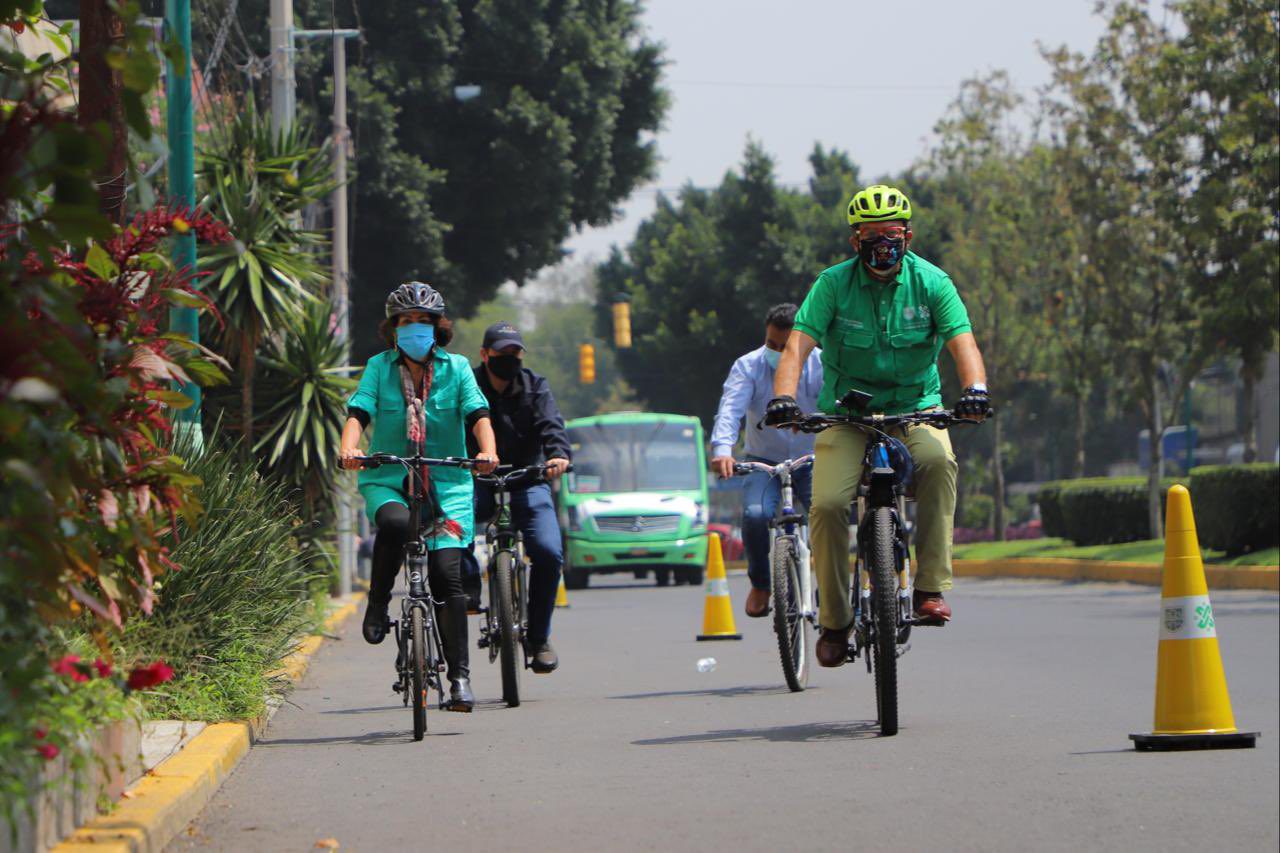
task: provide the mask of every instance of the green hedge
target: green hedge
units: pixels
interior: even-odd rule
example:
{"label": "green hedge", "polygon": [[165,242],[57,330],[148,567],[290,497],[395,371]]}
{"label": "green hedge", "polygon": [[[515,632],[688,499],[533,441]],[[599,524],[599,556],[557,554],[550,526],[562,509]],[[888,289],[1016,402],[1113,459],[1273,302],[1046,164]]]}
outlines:
{"label": "green hedge", "polygon": [[[1150,539],[1147,499],[1147,479],[1143,477],[1085,478],[1046,483],[1036,496],[1041,510],[1042,528],[1045,536],[1069,539],[1077,545],[1102,545]],[[1164,492],[1178,480],[1167,479],[1162,482],[1162,505]]]}
{"label": "green hedge", "polygon": [[1280,465],[1260,463],[1245,465],[1204,466],[1192,468],[1190,487],[1199,540],[1202,547],[1223,551],[1232,556],[1280,544]]}

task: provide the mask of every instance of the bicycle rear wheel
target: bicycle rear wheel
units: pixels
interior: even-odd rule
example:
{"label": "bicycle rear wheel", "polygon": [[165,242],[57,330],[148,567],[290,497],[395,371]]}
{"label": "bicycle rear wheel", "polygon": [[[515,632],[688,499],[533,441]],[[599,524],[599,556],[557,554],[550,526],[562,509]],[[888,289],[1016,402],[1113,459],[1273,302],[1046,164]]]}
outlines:
{"label": "bicycle rear wheel", "polygon": [[882,736],[894,736],[899,729],[896,661],[897,619],[897,575],[894,548],[894,524],[890,508],[878,507],[871,510],[871,530],[868,565],[872,586],[872,613],[874,628],[874,639],[871,650],[874,657],[874,663],[878,717]]}
{"label": "bicycle rear wheel", "polygon": [[426,643],[424,614],[420,607],[415,606],[411,608],[410,627],[410,665],[413,715],[413,734],[415,742],[422,740],[426,730],[427,698],[428,685],[426,667],[427,648]]}
{"label": "bicycle rear wheel", "polygon": [[801,587],[798,561],[793,539],[778,536],[774,541],[770,564],[771,568],[774,628],[785,681],[792,692],[803,691],[808,684],[811,639],[808,622],[802,614]]}
{"label": "bicycle rear wheel", "polygon": [[497,553],[494,570],[495,597],[498,610],[498,638],[503,699],[509,707],[518,707],[520,703],[520,671],[523,667],[523,652],[518,639],[517,605],[514,597],[513,568],[513,554],[507,550]]}

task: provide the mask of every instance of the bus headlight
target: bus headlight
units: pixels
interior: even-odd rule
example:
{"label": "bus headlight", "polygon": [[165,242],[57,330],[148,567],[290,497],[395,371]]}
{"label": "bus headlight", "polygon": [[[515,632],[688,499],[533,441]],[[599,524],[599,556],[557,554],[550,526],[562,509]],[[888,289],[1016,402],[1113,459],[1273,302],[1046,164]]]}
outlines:
{"label": "bus headlight", "polygon": [[565,526],[568,531],[579,531],[582,529],[581,518],[578,507],[574,506],[568,506],[565,510]]}
{"label": "bus headlight", "polygon": [[693,524],[694,528],[705,528],[708,522],[708,506],[700,502],[695,502],[695,513],[693,519]]}

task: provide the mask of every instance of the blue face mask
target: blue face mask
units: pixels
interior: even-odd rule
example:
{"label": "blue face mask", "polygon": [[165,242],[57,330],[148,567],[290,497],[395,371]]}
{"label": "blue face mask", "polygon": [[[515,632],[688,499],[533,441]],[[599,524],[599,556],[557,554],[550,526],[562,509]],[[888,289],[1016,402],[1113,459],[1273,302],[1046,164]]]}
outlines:
{"label": "blue face mask", "polygon": [[424,360],[435,343],[435,327],[425,323],[410,323],[396,328],[396,339],[398,348],[412,360],[420,362]]}
{"label": "blue face mask", "polygon": [[770,367],[776,369],[780,361],[781,352],[766,347],[765,352],[765,357]]}

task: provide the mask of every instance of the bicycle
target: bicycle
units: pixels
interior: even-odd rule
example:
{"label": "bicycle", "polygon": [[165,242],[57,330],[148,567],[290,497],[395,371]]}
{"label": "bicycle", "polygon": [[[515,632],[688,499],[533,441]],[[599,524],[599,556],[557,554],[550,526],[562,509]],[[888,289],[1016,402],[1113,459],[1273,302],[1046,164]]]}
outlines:
{"label": "bicycle", "polygon": [[[782,425],[813,434],[837,425],[849,425],[869,434],[863,461],[863,475],[857,491],[857,552],[851,584],[854,625],[847,659],[863,658],[869,674],[874,670],[878,719],[882,736],[896,735],[899,725],[896,659],[908,651],[912,626],[940,626],[946,623],[914,617],[910,571],[909,538],[905,507],[911,471],[910,455],[905,450],[892,452],[896,439],[885,430],[924,423],[941,429],[979,423],[946,409],[894,415],[834,415],[812,414]],[[837,403],[840,408],[862,410],[872,396],[854,389]]]}
{"label": "bicycle", "polygon": [[773,621],[785,682],[792,692],[801,692],[807,687],[813,650],[813,632],[817,627],[817,610],[808,543],[806,515],[795,511],[792,472],[813,462],[813,454],[807,455],[773,465],[755,461],[739,462],[734,465],[734,474],[743,475],[761,471],[780,480],[781,495],[773,517],[769,522],[770,534],[769,563],[772,589]]}
{"label": "bicycle", "polygon": [[439,709],[445,709],[445,688],[441,674],[445,668],[443,646],[434,614],[434,606],[443,603],[432,598],[426,568],[428,550],[423,535],[422,507],[425,502],[422,469],[426,467],[472,468],[476,460],[455,457],[435,458],[418,456],[406,457],[378,453],[367,456],[358,456],[353,459],[368,468],[377,468],[385,464],[400,464],[407,472],[411,536],[405,547],[408,593],[402,598],[402,611],[400,620],[391,620],[397,647],[396,669],[397,677],[391,688],[401,695],[404,706],[413,703],[413,737],[416,742],[422,740],[427,728],[427,695],[432,688],[437,691]]}
{"label": "bicycle", "polygon": [[494,518],[486,525],[486,541],[490,547],[487,569],[489,584],[489,606],[481,611],[483,617],[478,644],[479,648],[488,650],[490,663],[501,658],[502,699],[510,708],[520,705],[520,672],[532,664],[527,644],[528,564],[524,550],[523,533],[513,527],[510,505],[510,484],[532,475],[543,477],[552,466],[541,464],[519,468],[501,466],[491,475],[476,475],[477,481],[488,483],[493,489],[495,508]]}

